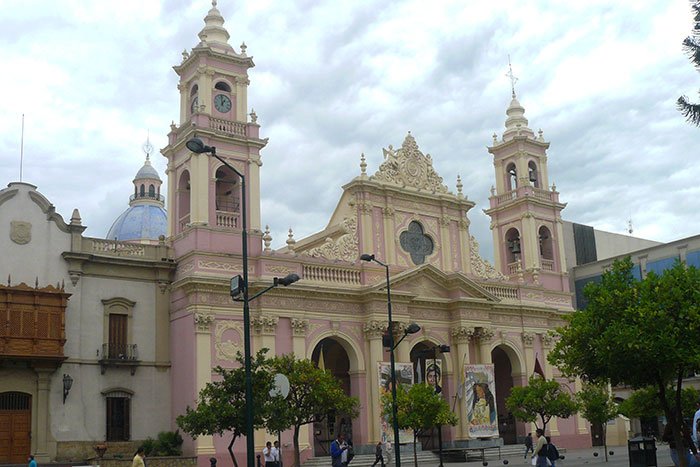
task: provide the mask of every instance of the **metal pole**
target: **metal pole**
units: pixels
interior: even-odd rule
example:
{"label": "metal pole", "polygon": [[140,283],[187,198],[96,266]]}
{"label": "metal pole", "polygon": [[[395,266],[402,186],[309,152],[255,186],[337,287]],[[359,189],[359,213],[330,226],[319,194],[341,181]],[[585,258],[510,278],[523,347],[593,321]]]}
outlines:
{"label": "metal pole", "polygon": [[[443,467],[443,453],[441,425],[437,425],[438,432],[439,454],[439,467]],[[436,393],[437,391],[438,379],[436,359],[437,345],[433,349],[433,356],[434,382]]]}
{"label": "metal pole", "polygon": [[394,338],[390,287],[389,266],[380,262],[375,259],[375,261],[385,267],[386,271],[387,300],[388,314],[388,322],[390,353],[390,366],[392,386],[392,409],[394,438],[395,460],[396,467],[401,467],[400,456],[399,429],[398,422],[397,394],[396,389],[395,357],[394,354]]}

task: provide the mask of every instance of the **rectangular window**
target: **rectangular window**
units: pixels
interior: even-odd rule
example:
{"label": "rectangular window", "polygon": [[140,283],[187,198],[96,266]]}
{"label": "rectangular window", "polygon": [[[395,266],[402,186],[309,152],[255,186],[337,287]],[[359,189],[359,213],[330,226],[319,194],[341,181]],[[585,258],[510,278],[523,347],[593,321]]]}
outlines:
{"label": "rectangular window", "polygon": [[109,331],[108,354],[108,358],[113,359],[123,359],[127,358],[127,346],[128,342],[127,337],[127,315],[117,314],[109,314]]}
{"label": "rectangular window", "polygon": [[107,419],[106,437],[106,441],[128,441],[130,438],[130,399],[126,397],[106,397],[107,408],[106,421]]}

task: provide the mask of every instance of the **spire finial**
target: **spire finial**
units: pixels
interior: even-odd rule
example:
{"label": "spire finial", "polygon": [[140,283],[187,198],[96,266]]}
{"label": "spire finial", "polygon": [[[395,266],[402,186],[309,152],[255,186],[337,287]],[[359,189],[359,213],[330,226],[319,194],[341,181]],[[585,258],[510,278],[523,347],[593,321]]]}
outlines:
{"label": "spire finial", "polygon": [[508,55],[508,59],[509,69],[508,74],[507,72],[505,76],[507,76],[511,81],[512,94],[512,98],[516,98],[515,88],[514,88],[516,81],[517,83],[518,78],[514,76],[512,69],[511,61],[510,59],[510,55]]}
{"label": "spire finial", "polygon": [[360,162],[361,174],[362,176],[366,176],[366,168],[367,166],[365,157],[364,153],[361,153],[361,164]]}
{"label": "spire finial", "polygon": [[142,145],[142,149],[146,155],[146,161],[149,162],[150,156],[153,150],[153,146],[150,142],[150,130],[148,130],[146,142]]}
{"label": "spire finial", "polygon": [[269,225],[266,225],[265,231],[263,236],[262,238],[264,242],[264,251],[268,252],[272,249],[270,247],[272,239],[270,232],[270,230]]}
{"label": "spire finial", "polygon": [[458,192],[458,196],[461,197],[463,196],[462,190],[463,188],[462,179],[461,181],[461,177],[458,173],[457,177],[457,181],[456,186]]}
{"label": "spire finial", "polygon": [[212,7],[215,8],[217,7],[217,0],[212,0]]}

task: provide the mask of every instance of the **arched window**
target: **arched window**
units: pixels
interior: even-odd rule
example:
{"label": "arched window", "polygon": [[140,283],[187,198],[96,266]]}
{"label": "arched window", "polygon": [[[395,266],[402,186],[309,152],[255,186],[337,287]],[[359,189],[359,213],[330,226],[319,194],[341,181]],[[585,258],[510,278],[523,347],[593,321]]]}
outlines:
{"label": "arched window", "polygon": [[529,180],[532,184],[534,187],[538,188],[540,187],[538,174],[537,167],[536,163],[534,161],[530,161],[528,164],[528,174]]}
{"label": "arched window", "polygon": [[198,85],[196,84],[195,83],[190,92],[190,97],[193,97],[197,95],[198,93]]}
{"label": "arched window", "polygon": [[152,184],[150,184],[149,187],[149,197],[151,198],[155,198],[155,186]]}
{"label": "arched window", "polygon": [[553,253],[552,236],[550,230],[546,226],[542,226],[538,231],[539,237],[540,255],[543,259],[550,260],[554,260]]}
{"label": "arched window", "polygon": [[508,192],[517,188],[517,171],[514,163],[510,163],[506,169],[507,179],[506,181],[507,187]]}
{"label": "arched window", "polygon": [[231,92],[231,88],[226,82],[220,81],[215,84],[215,89],[227,92]]}
{"label": "arched window", "polygon": [[238,180],[238,176],[225,166],[216,170],[216,210],[233,213],[240,213],[240,192]]}
{"label": "arched window", "polygon": [[506,241],[506,255],[508,264],[516,263],[521,257],[521,241],[519,231],[515,228],[510,228],[506,233],[505,239]]}
{"label": "arched window", "polygon": [[145,196],[145,186],[146,185],[142,184],[140,186],[140,195],[141,197]]}
{"label": "arched window", "polygon": [[177,188],[177,205],[178,225],[177,227],[178,231],[182,231],[190,221],[190,177],[189,172],[185,170],[180,176]]}

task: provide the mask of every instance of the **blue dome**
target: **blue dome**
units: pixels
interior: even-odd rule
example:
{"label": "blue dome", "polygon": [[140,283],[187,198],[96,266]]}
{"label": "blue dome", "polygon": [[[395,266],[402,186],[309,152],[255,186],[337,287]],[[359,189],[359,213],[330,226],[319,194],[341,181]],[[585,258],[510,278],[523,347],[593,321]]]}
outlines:
{"label": "blue dome", "polygon": [[165,209],[161,206],[150,204],[138,204],[130,207],[116,219],[109,231],[106,238],[112,240],[126,241],[141,240],[158,240],[160,235],[166,235],[167,229],[167,217]]}

